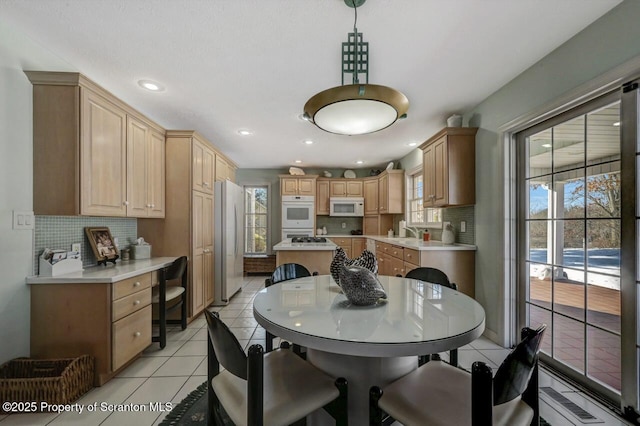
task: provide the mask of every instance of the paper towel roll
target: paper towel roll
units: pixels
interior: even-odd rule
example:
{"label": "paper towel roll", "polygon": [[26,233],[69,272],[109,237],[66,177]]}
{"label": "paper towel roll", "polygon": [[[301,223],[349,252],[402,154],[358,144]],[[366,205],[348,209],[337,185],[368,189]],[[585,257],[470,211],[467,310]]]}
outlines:
{"label": "paper towel roll", "polygon": [[400,221],[399,222],[399,237],[404,238],[406,237],[406,221],[402,220]]}

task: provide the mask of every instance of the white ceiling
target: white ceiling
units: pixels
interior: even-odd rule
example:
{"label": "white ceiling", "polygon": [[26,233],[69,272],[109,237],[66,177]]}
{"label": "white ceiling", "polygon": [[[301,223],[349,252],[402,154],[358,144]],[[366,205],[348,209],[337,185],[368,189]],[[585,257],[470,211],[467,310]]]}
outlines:
{"label": "white ceiling", "polygon": [[[242,168],[279,168],[294,165],[304,168],[374,168],[410,153],[410,142],[420,143],[444,127],[448,115],[470,109],[616,5],[621,0],[369,0],[358,9],[358,27],[370,47],[370,83],[390,86],[403,92],[411,101],[407,119],[371,135],[349,137],[329,134],[298,118],[307,99],[318,92],[341,84],[341,44],[353,28],[354,11],[338,0],[0,0],[0,20],[36,41],[69,64],[69,69],[81,72],[168,129],[196,129],[216,145]],[[153,79],[167,87],[163,93],[149,93],[136,84],[139,79]],[[252,136],[239,136],[238,129],[251,129]],[[304,145],[304,139],[313,139],[314,145]],[[356,159],[366,162],[358,167]]]}

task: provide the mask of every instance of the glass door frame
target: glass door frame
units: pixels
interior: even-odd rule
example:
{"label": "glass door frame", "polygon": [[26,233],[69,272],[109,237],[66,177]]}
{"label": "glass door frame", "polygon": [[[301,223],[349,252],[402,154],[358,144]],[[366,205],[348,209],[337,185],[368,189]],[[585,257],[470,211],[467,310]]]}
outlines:
{"label": "glass door frame", "polygon": [[[635,283],[636,271],[636,241],[635,208],[636,203],[635,176],[635,140],[630,142],[623,134],[621,129],[621,158],[622,194],[621,231],[622,235],[620,251],[621,255],[620,264],[621,298],[621,370],[627,374],[622,374],[621,395],[593,380],[589,379],[585,373],[578,372],[547,355],[541,353],[541,360],[558,372],[608,400],[623,407],[630,405],[638,408],[638,400],[636,340],[636,303],[637,299]],[[516,316],[517,330],[527,325],[527,309],[526,296],[529,270],[526,263],[528,246],[526,215],[527,209],[527,197],[524,188],[526,181],[527,159],[526,137],[563,123],[607,105],[621,100],[622,94],[618,88],[582,104],[566,110],[545,120],[534,123],[516,133],[511,133],[511,141],[515,144],[513,160],[515,164],[515,212],[515,233],[517,242],[515,246],[516,304]],[[625,127],[629,121],[628,112],[623,112],[625,106],[621,103],[621,118]],[[631,124],[623,132],[628,135]],[[585,351],[585,366],[589,362]],[[629,154],[630,143],[633,152]]]}

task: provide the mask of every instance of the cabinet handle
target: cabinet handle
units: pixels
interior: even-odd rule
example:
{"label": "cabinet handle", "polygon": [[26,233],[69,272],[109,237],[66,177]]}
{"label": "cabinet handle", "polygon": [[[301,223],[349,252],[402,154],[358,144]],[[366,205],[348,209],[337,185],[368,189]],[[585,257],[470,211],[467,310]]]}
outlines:
{"label": "cabinet handle", "polygon": [[150,207],[153,208],[155,207],[155,204],[151,204]]}
{"label": "cabinet handle", "polygon": [[151,208],[151,204],[147,204],[146,207],[147,208]]}
{"label": "cabinet handle", "polygon": [[139,305],[140,304],[140,300],[135,300],[133,304],[135,305]]}
{"label": "cabinet handle", "polygon": [[411,258],[411,254],[407,254],[407,257],[410,258]]}
{"label": "cabinet handle", "polygon": [[137,337],[141,336],[141,333],[138,331],[134,333],[134,337]]}
{"label": "cabinet handle", "polygon": [[133,286],[136,287],[138,287],[142,284],[139,282],[134,282]]}
{"label": "cabinet handle", "polygon": [[128,206],[129,204],[129,202],[125,200],[123,203],[123,205]]}
{"label": "cabinet handle", "polygon": [[208,182],[207,182],[203,182],[203,186],[207,186],[208,188],[209,184]]}

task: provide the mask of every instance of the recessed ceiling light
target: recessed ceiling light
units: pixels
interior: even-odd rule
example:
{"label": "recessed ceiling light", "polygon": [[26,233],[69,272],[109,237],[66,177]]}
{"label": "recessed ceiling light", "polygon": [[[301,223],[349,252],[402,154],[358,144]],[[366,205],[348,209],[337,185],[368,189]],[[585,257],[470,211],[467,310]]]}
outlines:
{"label": "recessed ceiling light", "polygon": [[300,164],[298,163],[302,163],[302,160],[295,160],[295,163]]}
{"label": "recessed ceiling light", "polygon": [[357,164],[362,164],[365,162],[361,160],[357,160],[356,163]]}
{"label": "recessed ceiling light", "polygon": [[613,126],[620,126],[621,123],[618,121],[619,122],[615,122],[614,121]]}
{"label": "recessed ceiling light", "polygon": [[246,129],[242,129],[237,131],[238,134],[244,136],[252,135],[254,133],[251,131]]}
{"label": "recessed ceiling light", "polygon": [[407,144],[409,145],[407,146],[411,146],[412,147],[417,145],[417,142],[411,142]]}
{"label": "recessed ceiling light", "polygon": [[138,83],[141,87],[154,92],[164,91],[164,87],[158,83],[154,81],[150,80],[139,80]]}
{"label": "recessed ceiling light", "polygon": [[314,143],[314,141],[310,140],[306,140],[303,142],[307,145],[310,145]]}
{"label": "recessed ceiling light", "polygon": [[547,148],[551,148],[552,146],[551,144],[547,143],[546,144],[542,144],[542,147]]}

